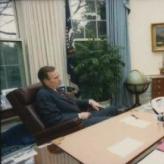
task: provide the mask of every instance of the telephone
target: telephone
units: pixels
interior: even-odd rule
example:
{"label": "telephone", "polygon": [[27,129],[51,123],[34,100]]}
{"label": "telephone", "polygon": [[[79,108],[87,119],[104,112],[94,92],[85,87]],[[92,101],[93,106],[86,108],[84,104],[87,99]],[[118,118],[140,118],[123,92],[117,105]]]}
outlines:
{"label": "telephone", "polygon": [[151,105],[153,109],[156,114],[164,113],[164,97],[158,97],[151,100]]}

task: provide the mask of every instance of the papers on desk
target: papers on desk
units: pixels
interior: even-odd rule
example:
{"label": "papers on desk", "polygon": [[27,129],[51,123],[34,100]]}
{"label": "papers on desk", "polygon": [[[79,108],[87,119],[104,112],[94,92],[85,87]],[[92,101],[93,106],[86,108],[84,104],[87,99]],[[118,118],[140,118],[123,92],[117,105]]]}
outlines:
{"label": "papers on desk", "polygon": [[38,154],[37,153],[35,150],[30,150],[32,151],[25,152],[24,154],[20,154],[20,157],[19,155],[14,158],[13,160],[15,163],[19,163],[28,159]]}
{"label": "papers on desk", "polygon": [[4,157],[2,157],[1,163],[4,164],[17,164],[20,163],[18,164],[22,163],[21,164],[25,163],[23,164],[28,163],[32,164],[36,163],[34,161],[34,156],[38,154],[37,153],[34,149],[33,147],[29,146],[27,147],[22,149],[18,151],[14,152],[11,154],[7,155]]}
{"label": "papers on desk", "polygon": [[128,116],[122,119],[121,122],[123,122],[129,125],[134,126],[140,128],[145,128],[150,125],[150,122],[143,120],[142,120],[135,116],[135,118],[132,114],[132,116]]}
{"label": "papers on desk", "polygon": [[143,143],[137,140],[130,138],[126,138],[120,142],[113,145],[107,148],[107,150],[113,153],[122,157],[125,157],[137,149],[141,146],[143,145]]}
{"label": "papers on desk", "polygon": [[162,152],[158,150],[155,150],[152,152],[139,162],[138,164],[164,164],[164,152]]}

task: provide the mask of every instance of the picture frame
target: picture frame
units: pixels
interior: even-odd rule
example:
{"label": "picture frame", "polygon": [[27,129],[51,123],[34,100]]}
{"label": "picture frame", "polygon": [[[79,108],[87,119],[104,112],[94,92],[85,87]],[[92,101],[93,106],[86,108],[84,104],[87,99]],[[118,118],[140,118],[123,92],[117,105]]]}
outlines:
{"label": "picture frame", "polygon": [[157,24],[152,24],[151,27],[152,43],[152,51],[155,52],[164,52],[164,23],[155,23]]}

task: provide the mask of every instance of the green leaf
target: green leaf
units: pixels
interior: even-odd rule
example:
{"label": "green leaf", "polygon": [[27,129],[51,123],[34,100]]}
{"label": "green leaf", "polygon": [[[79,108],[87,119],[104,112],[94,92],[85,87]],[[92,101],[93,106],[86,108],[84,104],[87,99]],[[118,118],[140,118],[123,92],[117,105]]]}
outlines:
{"label": "green leaf", "polygon": [[75,43],[76,49],[76,61],[75,72],[76,72],[79,79],[80,86],[81,96],[87,98],[94,98],[98,100],[103,100],[116,93],[117,87],[116,85],[118,81],[120,81],[122,77],[122,70],[124,65],[125,65],[122,61],[119,53],[122,48],[118,46],[109,45],[105,40],[96,41],[94,38],[88,41],[78,42]]}

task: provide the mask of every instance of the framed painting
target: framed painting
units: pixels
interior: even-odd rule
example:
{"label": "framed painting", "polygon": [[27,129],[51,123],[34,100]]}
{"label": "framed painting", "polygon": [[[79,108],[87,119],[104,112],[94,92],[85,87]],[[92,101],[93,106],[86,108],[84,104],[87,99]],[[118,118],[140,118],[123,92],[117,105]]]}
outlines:
{"label": "framed painting", "polygon": [[152,41],[152,51],[155,52],[164,52],[164,23],[155,23],[157,24],[153,24],[151,25]]}

